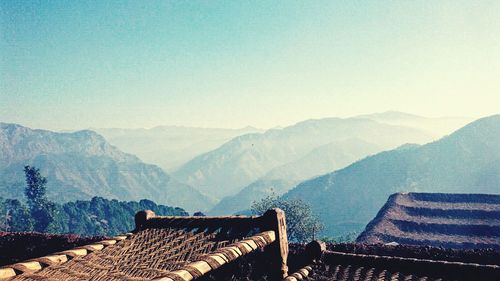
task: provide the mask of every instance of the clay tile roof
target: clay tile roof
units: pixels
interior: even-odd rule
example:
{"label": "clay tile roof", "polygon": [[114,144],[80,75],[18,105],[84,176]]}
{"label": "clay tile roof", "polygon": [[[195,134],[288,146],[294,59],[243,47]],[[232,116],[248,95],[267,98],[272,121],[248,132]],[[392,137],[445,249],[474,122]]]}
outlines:
{"label": "clay tile roof", "polygon": [[384,256],[347,253],[324,250],[318,259],[290,274],[284,281],[310,280],[347,281],[379,280],[384,281],[410,281],[451,280],[476,281],[497,280],[500,275],[500,266],[494,265],[422,259],[418,258],[407,258],[392,256]]}
{"label": "clay tile roof", "polygon": [[373,244],[395,242],[401,244],[422,245],[451,248],[491,248],[500,250],[500,195],[476,194],[415,193],[398,193],[391,196],[376,216],[367,226],[364,232],[358,237],[357,242]]}
{"label": "clay tile roof", "polygon": [[[285,261],[288,248],[283,211],[274,209],[259,217],[157,217],[150,211],[139,212],[136,216],[136,230],[132,233],[39,258],[0,268],[0,279],[21,280],[155,280],[169,281],[193,280],[248,253],[273,245],[279,256]],[[281,270],[286,270],[286,265],[284,261]],[[281,248],[286,244],[286,249]]]}

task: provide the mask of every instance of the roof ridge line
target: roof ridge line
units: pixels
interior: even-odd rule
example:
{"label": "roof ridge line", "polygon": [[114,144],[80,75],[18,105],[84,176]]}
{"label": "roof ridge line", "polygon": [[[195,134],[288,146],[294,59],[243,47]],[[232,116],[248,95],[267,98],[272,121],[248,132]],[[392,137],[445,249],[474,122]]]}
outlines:
{"label": "roof ridge line", "polygon": [[269,230],[249,237],[217,250],[211,253],[176,270],[165,274],[165,276],[153,279],[153,281],[173,281],[180,280],[189,281],[197,278],[209,272],[246,254],[254,251],[259,248],[263,248],[277,240],[275,231]]}
{"label": "roof ridge line", "polygon": [[491,276],[498,276],[500,273],[500,266],[496,265],[486,264],[469,263],[450,261],[436,260],[413,258],[409,258],[390,256],[385,256],[358,254],[347,253],[331,251],[324,251],[325,262],[328,264],[334,264],[341,265],[348,264],[350,265],[355,264],[359,266],[368,265],[373,268],[382,268],[390,272],[403,272],[415,274],[417,276],[421,274],[429,277],[456,280],[491,280]]}
{"label": "roof ridge line", "polygon": [[282,281],[293,281],[304,280],[313,270],[311,266],[310,265],[306,265],[290,275],[289,275]]}
{"label": "roof ridge line", "polygon": [[426,262],[436,264],[442,264],[462,266],[481,267],[497,269],[500,269],[499,265],[488,264],[470,263],[453,261],[437,260],[414,258],[394,256],[388,256],[378,255],[364,254],[348,253],[328,250],[324,252],[326,254],[339,255],[344,256],[357,257],[362,258],[366,258],[385,259],[402,261],[421,262]]}

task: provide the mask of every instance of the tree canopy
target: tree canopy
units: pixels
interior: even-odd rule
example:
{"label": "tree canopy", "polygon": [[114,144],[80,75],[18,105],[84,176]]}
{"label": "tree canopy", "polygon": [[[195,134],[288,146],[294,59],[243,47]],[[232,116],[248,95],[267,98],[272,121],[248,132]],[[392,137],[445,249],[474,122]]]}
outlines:
{"label": "tree canopy", "polygon": [[0,197],[0,231],[18,232],[23,231],[34,231],[48,233],[70,233],[84,235],[114,235],[128,232],[134,229],[134,216],[137,211],[148,209],[159,215],[171,215],[182,216],[189,214],[182,209],[157,204],[152,201],[144,199],[137,202],[133,201],[127,202],[115,200],[110,200],[99,197],[95,197],[90,200],[83,200],[61,204],[57,204],[46,199],[45,195],[47,180],[40,173],[39,169],[27,165],[24,169],[26,178],[25,194],[27,206],[15,199],[4,199]]}
{"label": "tree canopy", "polygon": [[286,213],[287,234],[290,241],[304,242],[313,240],[318,233],[322,230],[323,226],[317,218],[313,214],[309,205],[298,199],[285,199],[276,195],[271,195],[253,203],[251,209],[252,213],[256,215],[261,215],[271,208],[280,208]]}

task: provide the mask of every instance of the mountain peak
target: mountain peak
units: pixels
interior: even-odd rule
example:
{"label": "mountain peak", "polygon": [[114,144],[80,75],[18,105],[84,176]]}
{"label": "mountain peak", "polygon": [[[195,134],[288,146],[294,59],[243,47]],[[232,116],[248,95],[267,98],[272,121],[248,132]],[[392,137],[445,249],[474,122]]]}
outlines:
{"label": "mountain peak", "polygon": [[356,118],[377,119],[394,119],[405,120],[424,119],[428,119],[425,117],[409,113],[407,113],[399,111],[389,110],[391,111],[379,112],[370,114],[366,114],[355,116],[353,117]]}
{"label": "mountain peak", "polygon": [[190,186],[177,182],[157,166],[144,163],[134,155],[125,153],[110,144],[99,134],[90,130],[84,130],[67,133],[62,133],[45,130],[34,130],[18,125],[1,123],[0,128],[0,178],[4,184],[0,185],[0,196],[6,198],[20,198],[23,193],[18,189],[12,187],[22,186],[24,179],[22,168],[27,164],[39,167],[48,180],[48,194],[49,198],[58,202],[85,199],[95,196],[125,200],[153,199],[157,202],[172,205],[180,205],[190,210],[206,210],[214,203],[208,198]]}
{"label": "mountain peak", "polygon": [[6,123],[0,122],[0,130],[6,132],[12,133],[16,131],[25,131],[30,130],[30,129],[21,125],[13,123]]}

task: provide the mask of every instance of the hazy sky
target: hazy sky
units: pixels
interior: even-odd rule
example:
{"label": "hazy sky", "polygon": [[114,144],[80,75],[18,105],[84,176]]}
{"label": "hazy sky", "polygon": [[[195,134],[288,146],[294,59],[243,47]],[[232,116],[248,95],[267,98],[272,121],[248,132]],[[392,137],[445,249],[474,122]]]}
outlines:
{"label": "hazy sky", "polygon": [[53,129],[96,127],[149,127],[157,125],[187,125],[211,127],[238,127],[248,125],[267,127],[290,124],[303,119],[333,116],[345,116],[389,110],[396,110],[430,116],[456,115],[478,117],[500,112],[500,1],[188,1],[5,1],[0,1],[0,121]]}

